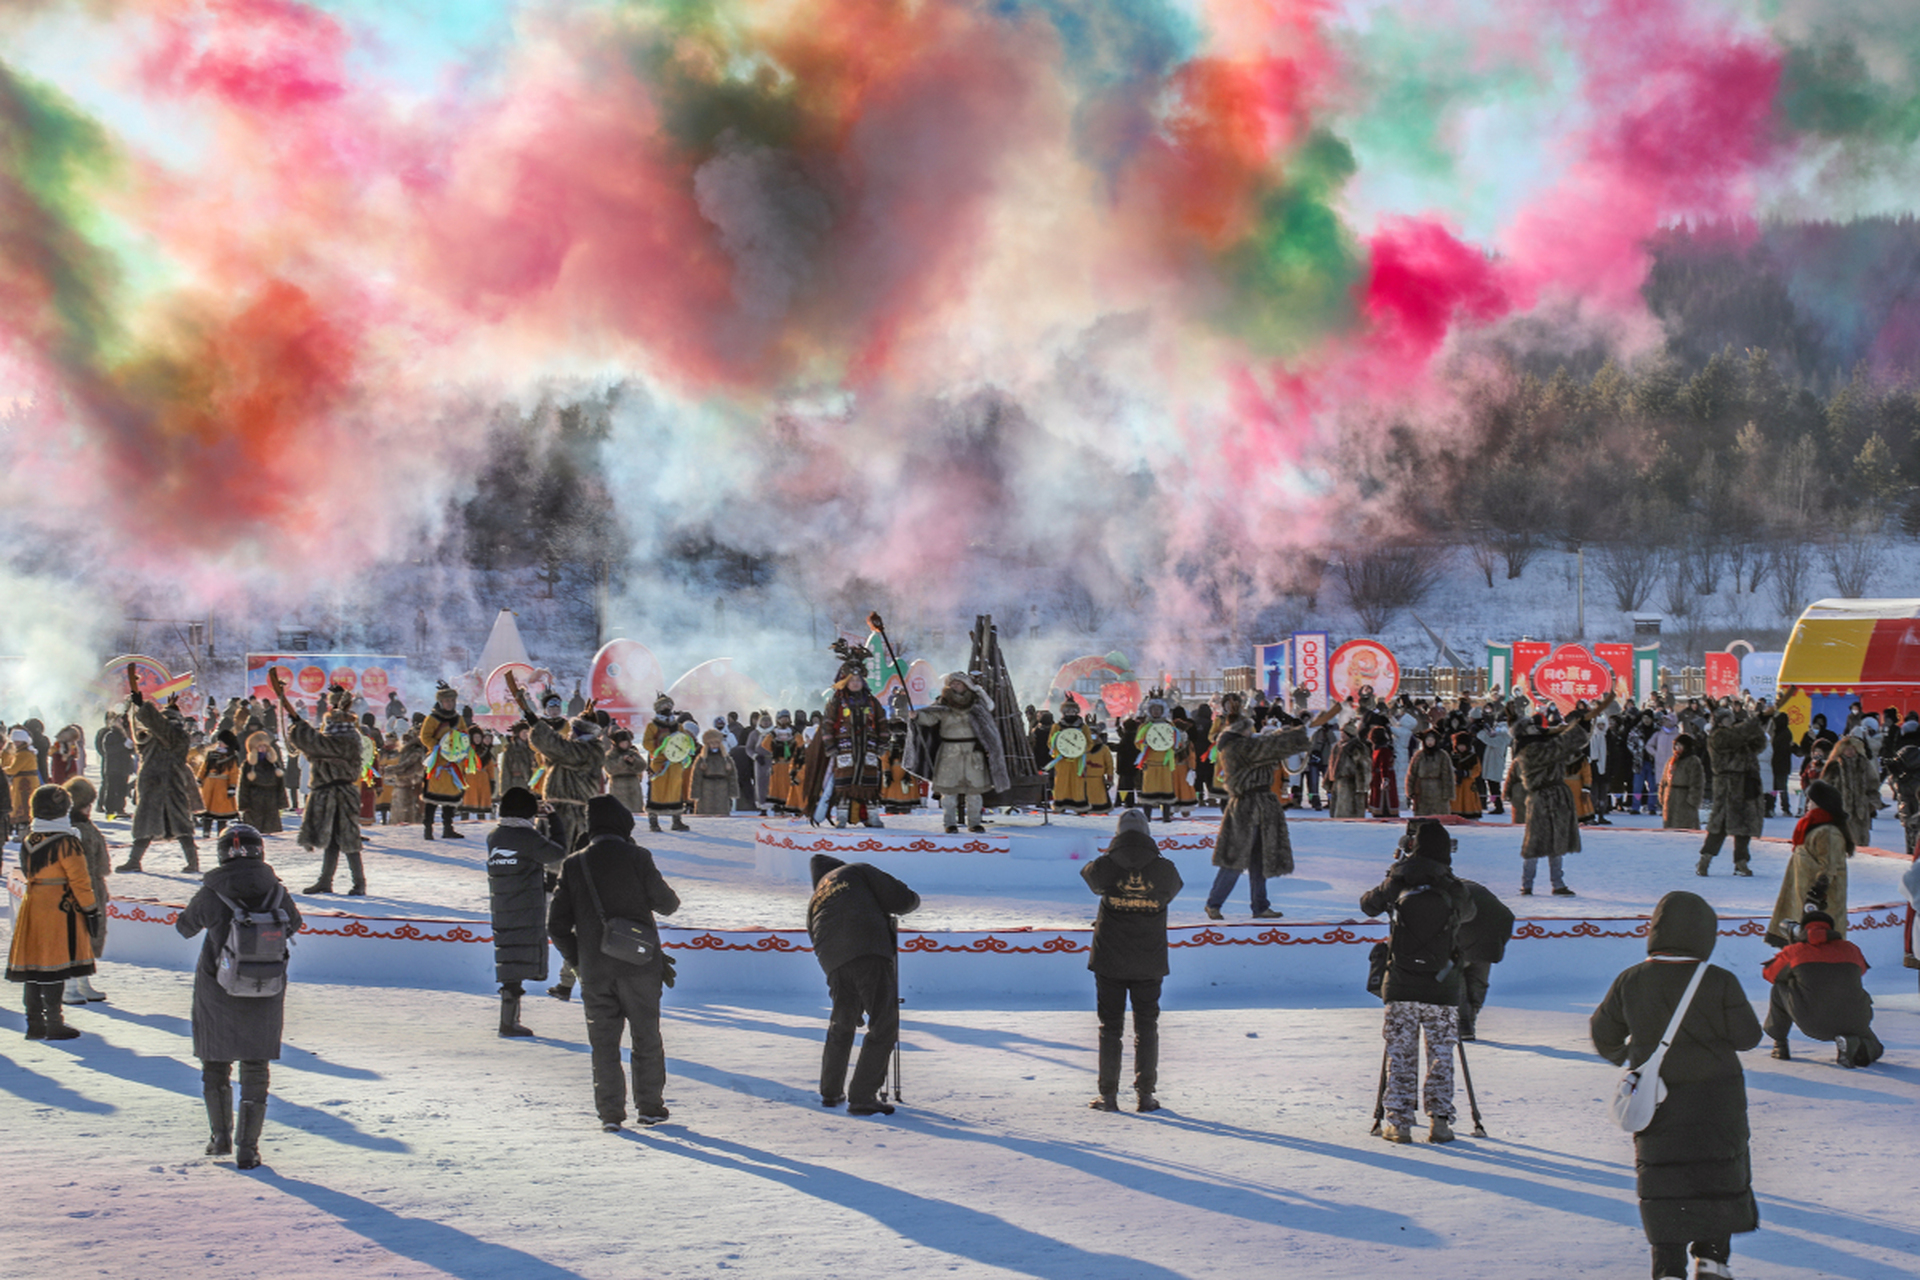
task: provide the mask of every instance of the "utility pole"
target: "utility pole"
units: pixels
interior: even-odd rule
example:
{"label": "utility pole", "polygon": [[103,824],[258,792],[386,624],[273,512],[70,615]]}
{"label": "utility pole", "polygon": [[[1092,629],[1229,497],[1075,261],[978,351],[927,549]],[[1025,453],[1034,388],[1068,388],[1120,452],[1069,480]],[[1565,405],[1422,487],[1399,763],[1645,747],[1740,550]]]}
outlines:
{"label": "utility pole", "polygon": [[1585,636],[1584,615],[1584,542],[1576,542],[1577,574],[1577,638],[1584,640]]}

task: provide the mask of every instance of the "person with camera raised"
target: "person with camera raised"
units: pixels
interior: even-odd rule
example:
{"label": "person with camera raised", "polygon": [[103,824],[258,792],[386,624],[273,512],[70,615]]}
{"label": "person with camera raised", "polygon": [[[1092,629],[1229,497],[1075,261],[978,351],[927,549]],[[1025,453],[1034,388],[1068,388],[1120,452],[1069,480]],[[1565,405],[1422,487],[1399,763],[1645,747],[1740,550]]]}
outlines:
{"label": "person with camera raised", "polygon": [[1810,888],[1800,920],[1788,928],[1789,941],[1766,965],[1762,974],[1772,985],[1770,1007],[1763,1029],[1773,1043],[1772,1057],[1789,1061],[1788,1035],[1796,1024],[1809,1039],[1836,1043],[1838,1065],[1848,1069],[1867,1066],[1881,1057],[1885,1049],[1872,1030],[1873,1002],[1862,981],[1869,965],[1856,945],[1841,937],[1828,906],[1828,881],[1821,875]]}
{"label": "person with camera raised", "polygon": [[1387,1043],[1382,1136],[1391,1142],[1410,1143],[1419,1100],[1419,1047],[1424,1035],[1428,1065],[1423,1099],[1430,1124],[1428,1142],[1443,1143],[1454,1139],[1454,1061],[1459,1037],[1459,1007],[1464,993],[1459,931],[1476,913],[1472,893],[1452,872],[1453,842],[1441,822],[1417,819],[1402,840],[1399,856],[1381,884],[1361,895],[1359,906],[1368,917],[1389,914],[1390,928],[1379,995],[1386,1003],[1383,1036]]}

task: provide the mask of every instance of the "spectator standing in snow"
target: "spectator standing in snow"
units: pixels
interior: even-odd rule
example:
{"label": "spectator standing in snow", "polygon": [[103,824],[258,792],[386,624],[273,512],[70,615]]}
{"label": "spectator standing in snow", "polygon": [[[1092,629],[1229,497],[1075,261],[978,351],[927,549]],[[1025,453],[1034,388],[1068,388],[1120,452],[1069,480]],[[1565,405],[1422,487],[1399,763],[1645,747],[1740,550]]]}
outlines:
{"label": "spectator standing in snow", "polygon": [[[73,777],[62,786],[71,798],[70,823],[74,835],[81,845],[89,873],[95,909],[85,917],[92,953],[96,961],[103,955],[107,925],[107,908],[111,898],[108,884],[111,862],[103,835],[92,819],[92,810],[98,794],[92,782],[84,777]],[[90,975],[66,979],[64,1004],[72,1005],[106,1001],[106,997],[93,986]]]}
{"label": "spectator standing in snow", "polygon": [[[1668,1091],[1647,1127],[1634,1136],[1637,1186],[1643,1228],[1652,1250],[1652,1274],[1658,1280],[1685,1278],[1690,1244],[1697,1277],[1730,1277],[1731,1236],[1758,1229],[1757,1205],[1752,1192],[1746,1093],[1738,1054],[1759,1044],[1763,1031],[1736,977],[1722,968],[1708,967],[1665,1058],[1660,1076]],[[1643,1065],[1659,1043],[1698,964],[1706,964],[1717,939],[1717,915],[1699,895],[1678,890],[1663,897],[1653,912],[1648,935],[1649,960],[1621,972],[1589,1023],[1597,1053],[1614,1065]]]}
{"label": "spectator standing in snow", "polygon": [[1464,993],[1458,930],[1476,914],[1472,895],[1451,870],[1452,841],[1442,824],[1430,820],[1417,823],[1410,854],[1396,862],[1381,884],[1361,895],[1359,906],[1369,918],[1387,912],[1391,918],[1387,961],[1380,995],[1386,1003],[1383,1036],[1387,1043],[1383,1138],[1391,1142],[1409,1143],[1419,1100],[1419,1042],[1425,1037],[1427,1071],[1423,1102],[1430,1121],[1429,1142],[1441,1143],[1453,1140],[1454,1057],[1459,1037],[1459,1009]]}
{"label": "spectator standing in snow", "polygon": [[[824,854],[815,854],[809,865],[814,890],[808,906],[807,926],[816,957],[827,977],[833,1007],[822,1055],[820,1087],[822,1106],[835,1107],[846,1101],[851,1115],[892,1114],[894,1108],[881,1097],[889,1058],[897,1041],[899,1024],[895,918],[918,908],[920,897],[900,881],[868,863],[847,864]],[[850,1085],[846,1074],[856,1030],[863,1016],[868,1027]]]}
{"label": "spectator standing in snow", "polygon": [[1696,742],[1690,734],[1679,734],[1676,739],[1674,751],[1669,757],[1659,796],[1663,829],[1697,829],[1701,827],[1700,806],[1705,793],[1707,774]]}
{"label": "spectator standing in snow", "polygon": [[[256,830],[238,822],[226,828],[216,844],[218,862],[176,921],[176,929],[185,939],[206,932],[194,976],[192,1011],[193,1055],[202,1061],[203,1098],[212,1134],[204,1152],[209,1155],[235,1154],[237,1168],[256,1168],[261,1162],[258,1147],[266,1115],[271,1061],[280,1058],[286,988],[271,996],[236,996],[221,986],[216,973],[234,915],[233,904],[257,912],[279,907],[289,918],[286,931],[289,940],[303,925],[297,906],[265,858],[264,840]],[[241,1094],[237,1120],[233,1103],[232,1080],[234,1063],[238,1062]]]}
{"label": "spectator standing in snow", "polygon": [[590,1051],[596,1110],[605,1132],[618,1132],[626,1118],[627,1090],[619,1051],[623,1036],[630,1034],[634,1109],[639,1123],[651,1126],[670,1117],[664,1099],[666,1064],[659,1019],[663,987],[671,984],[673,963],[659,948],[642,964],[603,951],[608,919],[619,919],[652,928],[656,915],[672,915],[681,901],[659,872],[649,850],[632,842],[633,815],[612,796],[596,795],[585,803],[585,848],[566,859],[548,915],[548,934],[564,959],[578,972]]}
{"label": "spectator standing in snow", "polygon": [[1184,885],[1175,865],[1159,853],[1146,813],[1130,808],[1121,814],[1109,852],[1083,866],[1082,879],[1099,898],[1088,967],[1095,975],[1097,1016],[1099,1021],[1097,1095],[1089,1104],[1094,1110],[1118,1111],[1118,1093],[1127,1007],[1131,1002],[1135,1034],[1134,1085],[1137,1112],[1156,1111],[1159,1004],[1163,980],[1168,973],[1167,907]]}
{"label": "spectator standing in snow", "polygon": [[534,1034],[519,1021],[525,982],[544,982],[547,973],[547,880],[565,862],[567,851],[537,830],[538,799],[531,791],[517,786],[501,795],[499,824],[487,837],[489,895],[496,973],[501,999],[498,1035],[515,1038]]}
{"label": "spectator standing in snow", "polygon": [[1481,774],[1486,786],[1488,802],[1492,813],[1496,815],[1504,813],[1502,790],[1502,782],[1506,775],[1511,738],[1503,708],[1495,708],[1490,710],[1476,736],[1482,745]]}
{"label": "spectator standing in snow", "polygon": [[1418,748],[1409,760],[1406,777],[1406,797],[1412,813],[1416,817],[1445,815],[1452,812],[1455,784],[1455,774],[1450,754],[1442,747],[1439,733],[1430,729],[1418,739]]}

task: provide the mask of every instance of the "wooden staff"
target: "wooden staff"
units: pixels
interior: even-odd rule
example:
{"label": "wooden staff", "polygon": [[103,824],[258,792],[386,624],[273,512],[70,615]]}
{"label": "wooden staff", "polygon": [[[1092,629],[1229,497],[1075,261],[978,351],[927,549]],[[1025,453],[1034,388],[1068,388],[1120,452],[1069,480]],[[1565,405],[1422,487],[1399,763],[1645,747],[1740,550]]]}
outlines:
{"label": "wooden staff", "polygon": [[503,674],[509,691],[530,724],[540,718],[530,698],[520,686],[513,672],[509,670]]}

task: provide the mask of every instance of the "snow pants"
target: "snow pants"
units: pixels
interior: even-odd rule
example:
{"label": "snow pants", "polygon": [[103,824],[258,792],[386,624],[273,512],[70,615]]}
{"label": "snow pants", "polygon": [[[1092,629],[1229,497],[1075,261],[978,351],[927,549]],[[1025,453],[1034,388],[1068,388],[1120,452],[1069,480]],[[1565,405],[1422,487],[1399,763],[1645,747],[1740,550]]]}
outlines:
{"label": "snow pants", "polygon": [[[871,955],[855,957],[833,970],[827,979],[833,1004],[822,1057],[820,1092],[824,1101],[845,1097],[856,1103],[876,1101],[885,1083],[889,1059],[898,1038],[899,1016],[892,957]],[[863,1016],[868,1027],[850,1084],[847,1079],[847,1069],[857,1028]]]}
{"label": "snow pants", "polygon": [[1397,1000],[1386,1005],[1383,1034],[1387,1048],[1387,1080],[1383,1104],[1387,1120],[1404,1129],[1413,1124],[1420,1095],[1419,1050],[1423,1034],[1426,1045],[1425,1110],[1430,1118],[1454,1119],[1454,1064],[1459,1032],[1458,1010],[1453,1007]]}
{"label": "snow pants", "polygon": [[1098,1092],[1105,1097],[1117,1094],[1123,1056],[1127,1004],[1132,1004],[1135,1037],[1134,1088],[1139,1095],[1153,1094],[1157,1086],[1158,1016],[1163,979],[1125,980],[1096,975],[1096,1009],[1099,1025],[1098,1048]]}
{"label": "snow pants", "polygon": [[664,1091],[667,1064],[659,1025],[663,976],[657,971],[609,976],[603,974],[581,981],[581,997],[587,1025],[596,1111],[602,1123],[620,1123],[626,1119],[627,1088],[621,1061],[621,1037],[630,1032],[634,1111],[643,1117],[665,1114]]}

